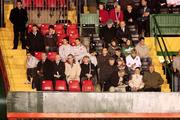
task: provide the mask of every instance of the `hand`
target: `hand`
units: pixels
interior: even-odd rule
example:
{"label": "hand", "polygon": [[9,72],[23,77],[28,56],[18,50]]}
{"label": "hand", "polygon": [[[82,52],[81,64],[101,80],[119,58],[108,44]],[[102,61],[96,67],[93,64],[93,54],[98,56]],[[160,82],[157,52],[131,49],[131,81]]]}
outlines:
{"label": "hand", "polygon": [[56,78],[60,78],[61,75],[58,75],[54,74],[55,79]]}
{"label": "hand", "polygon": [[133,22],[133,19],[131,18],[127,21],[132,22]]}
{"label": "hand", "polygon": [[90,74],[86,74],[87,78],[91,78],[93,76]]}
{"label": "hand", "polygon": [[149,12],[146,12],[142,15],[145,17],[149,16]]}

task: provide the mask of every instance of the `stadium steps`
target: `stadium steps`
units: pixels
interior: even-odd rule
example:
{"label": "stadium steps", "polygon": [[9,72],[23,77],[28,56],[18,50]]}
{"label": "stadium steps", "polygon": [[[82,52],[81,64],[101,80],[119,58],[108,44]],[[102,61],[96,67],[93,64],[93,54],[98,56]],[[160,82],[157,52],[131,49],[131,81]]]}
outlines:
{"label": "stadium steps", "polygon": [[165,74],[164,73],[163,69],[162,68],[162,64],[161,64],[159,59],[157,55],[157,51],[155,45],[155,41],[154,37],[147,37],[145,41],[148,46],[150,50],[150,55],[152,58],[152,62],[155,68],[155,71],[159,72],[161,75],[164,81],[164,83],[161,87],[161,91],[164,92],[170,92],[171,90],[169,86],[169,84],[167,84],[167,79]]}
{"label": "stadium steps", "polygon": [[13,7],[13,5],[6,4],[5,7],[5,15],[6,27],[0,29],[0,44],[4,60],[5,65],[7,72],[10,85],[10,91],[35,91],[31,89],[31,85],[29,84],[25,84],[26,81],[27,83],[26,70],[26,51],[21,49],[19,44],[19,48],[16,50],[14,50],[12,49],[13,45],[13,27],[9,20],[8,21],[9,17],[10,11]]}

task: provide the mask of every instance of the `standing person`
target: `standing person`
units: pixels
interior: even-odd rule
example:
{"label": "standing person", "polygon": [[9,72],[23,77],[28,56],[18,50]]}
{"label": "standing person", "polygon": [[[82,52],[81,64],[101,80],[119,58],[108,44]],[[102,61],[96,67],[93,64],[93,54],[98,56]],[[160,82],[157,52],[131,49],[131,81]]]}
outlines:
{"label": "standing person", "polygon": [[134,9],[132,5],[130,4],[129,3],[126,7],[126,9],[124,13],[125,19],[125,23],[126,21],[127,26],[134,25],[135,25],[136,21],[136,14]]}
{"label": "standing person", "polygon": [[174,88],[175,92],[176,92],[180,91],[180,49],[178,53],[178,54],[175,58],[173,62],[173,69],[175,74],[174,77]]}
{"label": "standing person", "polygon": [[14,38],[14,44],[13,49],[17,49],[18,45],[18,40],[20,34],[20,39],[22,43],[22,49],[26,49],[25,33],[26,28],[26,24],[28,20],[27,13],[27,11],[26,10],[22,8],[22,2],[21,0],[17,0],[16,4],[16,8],[13,8],[10,13],[10,18],[9,18],[12,24],[13,24]]}
{"label": "standing person", "polygon": [[35,23],[32,28],[32,32],[30,32],[27,36],[27,46],[29,50],[29,52],[33,54],[35,52],[41,52],[45,51],[44,40],[43,36],[41,34],[38,29],[38,27]]}
{"label": "standing person", "polygon": [[149,68],[149,71],[144,73],[143,79],[144,85],[145,83],[144,90],[144,91],[151,92],[160,92],[161,90],[161,85],[163,84],[163,80],[160,74],[156,72],[155,73],[154,67],[152,64]]}

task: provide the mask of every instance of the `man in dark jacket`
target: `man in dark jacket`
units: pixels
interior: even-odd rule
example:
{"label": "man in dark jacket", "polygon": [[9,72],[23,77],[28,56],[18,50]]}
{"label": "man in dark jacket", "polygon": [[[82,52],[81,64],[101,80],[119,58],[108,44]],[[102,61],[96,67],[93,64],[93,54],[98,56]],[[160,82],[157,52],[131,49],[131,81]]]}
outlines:
{"label": "man in dark jacket", "polygon": [[145,84],[144,91],[153,92],[160,92],[161,91],[161,87],[159,87],[163,84],[163,80],[160,74],[154,71],[154,67],[152,64],[149,68],[149,71],[144,73],[143,80]]}
{"label": "man in dark jacket", "polygon": [[126,26],[125,21],[121,21],[120,23],[120,27],[117,29],[116,33],[116,37],[119,43],[119,45],[120,43],[122,47],[122,44],[125,44],[127,40],[127,39],[131,39],[131,34],[127,27]]}
{"label": "man in dark jacket", "polygon": [[100,30],[100,37],[104,42],[105,43],[105,47],[108,47],[108,44],[110,44],[112,39],[116,37],[116,29],[113,25],[113,21],[111,20],[112,19],[108,20],[106,24],[108,24]]}
{"label": "man in dark jacket", "polygon": [[53,75],[55,80],[65,80],[66,79],[65,72],[65,63],[61,61],[61,59],[60,55],[56,55],[56,58],[54,62],[53,63]]}
{"label": "man in dark jacket", "polygon": [[116,73],[118,70],[116,65],[115,67],[115,59],[111,57],[110,59],[109,57],[108,65],[105,65],[101,68],[99,74],[100,72],[100,82],[102,90],[103,91],[108,91],[108,86],[109,88],[108,81],[111,80],[111,78],[115,71]]}
{"label": "man in dark jacket", "polygon": [[53,52],[57,52],[57,34],[56,33],[53,25],[50,25],[49,27],[49,31],[45,36],[45,40],[44,38],[46,52],[51,52],[49,51]]}
{"label": "man in dark jacket", "polygon": [[43,52],[45,49],[44,43],[44,39],[40,32],[39,33],[38,26],[37,25],[33,25],[32,30],[33,31],[29,33],[27,37],[27,47],[29,48],[29,52],[33,54],[35,52]]}
{"label": "man in dark jacket", "polygon": [[28,20],[27,13],[27,11],[26,10],[22,8],[22,2],[21,0],[17,0],[16,4],[16,8],[14,8],[12,9],[10,14],[10,18],[9,18],[12,24],[13,24],[14,38],[14,45],[13,49],[17,49],[18,45],[18,41],[19,35],[20,33],[20,39],[22,43],[22,49],[26,49],[25,33],[26,28],[26,24]]}
{"label": "man in dark jacket", "polygon": [[84,56],[82,60],[81,67],[81,75],[80,73],[81,82],[83,82],[85,80],[92,80],[94,84],[95,82],[96,84],[95,73],[96,75],[96,70],[95,66],[91,63],[89,56]]}
{"label": "man in dark jacket", "polygon": [[36,84],[36,88],[38,91],[42,90],[42,80],[53,80],[53,65],[51,61],[47,59],[47,55],[44,53],[42,53],[42,60],[40,61],[39,62],[37,66],[37,78],[35,82]]}

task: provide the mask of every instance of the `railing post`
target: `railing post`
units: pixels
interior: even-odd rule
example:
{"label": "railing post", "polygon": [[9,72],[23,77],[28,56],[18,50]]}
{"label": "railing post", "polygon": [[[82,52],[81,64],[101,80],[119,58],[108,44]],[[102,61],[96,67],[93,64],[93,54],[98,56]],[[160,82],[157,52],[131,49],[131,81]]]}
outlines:
{"label": "railing post", "polygon": [[0,0],[0,27],[4,27],[5,26],[4,17],[4,0]]}

